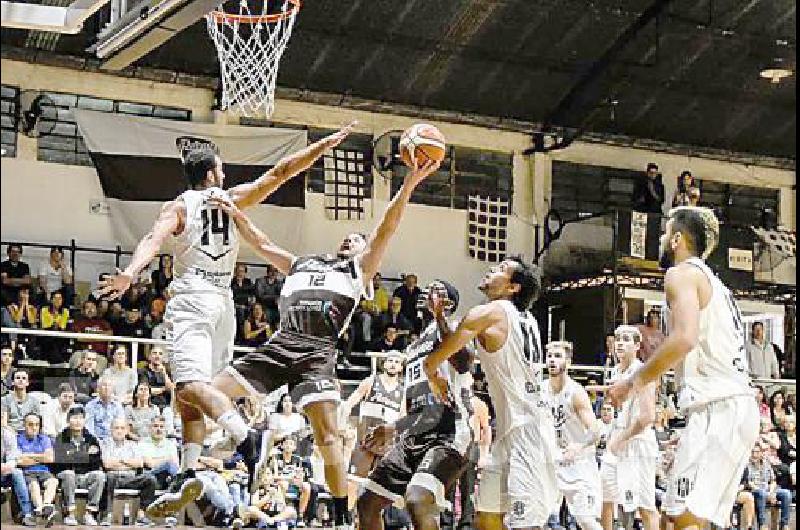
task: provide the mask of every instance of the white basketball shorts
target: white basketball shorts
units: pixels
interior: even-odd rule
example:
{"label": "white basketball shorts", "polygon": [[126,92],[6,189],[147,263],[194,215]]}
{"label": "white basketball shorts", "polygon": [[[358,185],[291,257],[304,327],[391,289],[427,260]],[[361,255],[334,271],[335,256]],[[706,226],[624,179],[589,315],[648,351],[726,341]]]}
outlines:
{"label": "white basketball shorts", "polygon": [[677,516],[687,511],[697,517],[723,527],[728,526],[730,514],[734,505],[743,473],[758,437],[759,425],[759,413],[753,396],[737,396],[710,403],[688,413],[686,426],[681,434],[676,450],[674,462],[669,471],[669,479],[663,509],[668,516]]}
{"label": "white basketball shorts", "polygon": [[506,524],[509,528],[542,527],[546,524],[549,515],[557,509],[558,495],[555,458],[556,454],[555,431],[551,422],[543,420],[535,423],[530,423],[514,428],[506,436],[492,444],[490,463],[482,470],[476,506],[477,512],[506,513]]}
{"label": "white basketball shorts", "polygon": [[215,375],[225,368],[232,360],[236,325],[234,304],[231,296],[210,292],[189,292],[176,294],[168,301],[164,317],[173,382],[177,383],[197,381],[210,383]]}
{"label": "white basketball shorts", "polygon": [[656,511],[656,489],[655,485],[658,455],[658,446],[655,440],[632,439],[626,446],[621,455],[613,455],[607,450],[603,457],[601,471],[603,502],[621,505],[625,512],[632,512],[638,509]]}
{"label": "white basketball shorts", "polygon": [[[581,458],[570,464],[558,464],[556,472],[559,493],[566,499],[569,511],[575,518],[582,518],[586,517],[597,518],[601,517],[602,503],[602,491],[599,466],[593,453]],[[561,505],[561,499],[557,500],[557,505]]]}

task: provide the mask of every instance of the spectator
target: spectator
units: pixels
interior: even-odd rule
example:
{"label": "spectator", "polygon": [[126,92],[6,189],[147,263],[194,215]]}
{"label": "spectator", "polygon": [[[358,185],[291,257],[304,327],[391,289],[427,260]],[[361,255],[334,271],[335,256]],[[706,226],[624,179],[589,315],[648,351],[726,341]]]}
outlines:
{"label": "spectator", "polygon": [[662,449],[671,440],[673,432],[669,427],[668,422],[668,417],[663,404],[657,402],[655,410],[655,416],[654,429],[657,440]]}
{"label": "spectator", "polygon": [[758,405],[759,409],[760,416],[763,418],[770,418],[770,409],[767,400],[764,388],[761,386],[756,386],[756,401]]}
{"label": "spectator", "polygon": [[97,309],[97,317],[105,320],[110,323],[108,319],[110,315],[110,310],[111,302],[106,298],[102,298],[96,301]]}
{"label": "spectator", "polygon": [[18,289],[17,294],[18,298],[16,303],[10,304],[8,310],[12,321],[15,327],[24,328],[34,328],[38,327],[39,312],[35,304],[31,301],[29,288],[23,286]]}
{"label": "spectator", "polygon": [[105,316],[105,319],[113,329],[116,329],[121,323],[125,321],[126,314],[124,308],[119,300],[115,300],[110,303],[108,311]]}
{"label": "spectator", "polygon": [[780,530],[788,530],[788,526],[791,506],[791,494],[788,490],[778,487],[772,467],[765,459],[760,445],[756,444],[751,453],[751,458],[746,470],[749,488],[754,497],[756,509],[756,517],[759,528],[764,529],[766,525],[766,506],[768,502],[773,503],[777,502],[780,507]]}
{"label": "spectator", "polygon": [[[51,293],[49,297],[49,304],[45,306],[41,309],[40,327],[45,330],[56,331],[66,331],[69,325],[70,319],[70,311],[64,304],[64,296],[61,290],[56,290]],[[52,337],[39,337],[39,342],[46,357],[45,358],[52,363],[60,363],[64,361],[64,340]]]}
{"label": "spectator", "polygon": [[159,408],[150,402],[151,397],[149,384],[146,380],[142,380],[135,386],[134,393],[133,403],[126,406],[126,417],[130,425],[129,434],[130,438],[137,441],[150,436],[150,425],[153,419],[160,415]]}
{"label": "spectator", "polygon": [[395,327],[398,330],[409,332],[413,330],[413,321],[408,319],[402,312],[402,299],[397,296],[393,296],[390,303],[388,312],[384,313],[380,323],[380,327],[375,334],[378,336],[382,335],[384,330],[391,325]]}
{"label": "spectator", "polygon": [[128,404],[132,403],[134,390],[138,381],[137,374],[135,370],[128,365],[128,352],[126,344],[118,344],[114,347],[112,360],[113,364],[106,369],[102,375],[109,378],[112,382],[114,396],[124,404]]}
{"label": "spectator", "polygon": [[[101,441],[102,457],[103,465],[106,471],[106,485],[109,507],[113,506],[113,497],[116,489],[134,489],[139,490],[139,508],[136,520],[136,526],[152,526],[152,522],[145,516],[143,508],[149,505],[155,499],[156,479],[150,474],[137,474],[144,464],[142,455],[136,442],[126,439],[128,432],[128,425],[125,417],[116,417],[111,423],[111,437]],[[113,513],[110,508],[104,523],[113,523]]]}
{"label": "spectator", "polygon": [[287,436],[306,430],[307,426],[305,417],[301,414],[294,412],[292,400],[290,394],[284,394],[281,399],[278,406],[278,410],[269,417],[269,428],[274,434],[274,440],[281,440]]}
{"label": "spectator", "polygon": [[163,347],[159,345],[153,346],[148,355],[148,361],[144,368],[139,370],[138,377],[139,382],[145,381],[149,384],[152,403],[162,409],[171,403],[171,393],[175,386],[170,377],[166,366],[163,360],[164,351]]}
{"label": "spectator", "polygon": [[45,405],[42,408],[41,414],[42,418],[42,431],[47,435],[53,438],[63,431],[67,426],[68,414],[75,403],[75,392],[73,388],[68,382],[59,384],[59,392],[56,399],[52,399]]}
{"label": "spectator", "polygon": [[121,300],[122,306],[126,312],[134,308],[138,309],[140,313],[145,311],[147,304],[146,296],[148,292],[148,286],[140,281],[133,284],[123,296]]}
{"label": "spectator", "polygon": [[98,356],[97,352],[90,350],[85,350],[80,352],[80,364],[69,372],[69,381],[76,393],[76,402],[85,405],[96,395],[99,376],[97,369],[98,360]]}
{"label": "spectator", "polygon": [[605,334],[605,341],[603,349],[598,353],[594,363],[598,366],[609,368],[614,365],[614,348],[615,336],[613,332]]}
{"label": "spectator", "polygon": [[639,353],[639,357],[642,362],[646,362],[664,341],[665,336],[661,329],[661,313],[658,309],[652,308],[647,313],[645,324],[637,326],[642,336],[642,343]]}
{"label": "spectator", "polygon": [[159,267],[151,273],[151,282],[155,296],[163,296],[166,289],[172,281],[173,277],[172,256],[168,254],[164,254],[159,257]]}
{"label": "spectator", "polygon": [[27,527],[36,526],[37,522],[33,514],[33,509],[30,499],[28,488],[23,472],[16,464],[20,454],[17,444],[17,434],[15,430],[8,426],[8,410],[3,406],[0,410],[0,425],[2,429],[2,443],[0,447],[2,451],[2,464],[0,464],[0,483],[4,487],[11,487],[21,511],[23,525]]}
{"label": "spectator", "polygon": [[690,171],[684,170],[677,179],[677,186],[673,196],[672,207],[691,205],[690,193],[692,189],[696,190],[698,199],[699,197],[699,187]]}
{"label": "spectator", "polygon": [[243,341],[245,345],[255,347],[263,345],[273,333],[271,326],[263,307],[260,303],[256,302],[251,306],[249,314],[243,325]]}
{"label": "spectator", "polygon": [[747,471],[745,468],[740,485],[739,491],[736,498],[736,504],[741,505],[740,520],[738,527],[742,530],[749,530],[752,528],[756,530],[753,526],[755,519],[755,500],[753,494],[749,489],[747,482]]}
{"label": "spectator", "polygon": [[261,303],[269,321],[274,326],[278,325],[279,315],[277,302],[284,282],[278,276],[278,270],[273,266],[268,264],[264,276],[256,280],[255,285],[255,292],[256,300]]}
{"label": "spectator", "polygon": [[[76,319],[73,325],[73,331],[77,333],[87,333],[105,335],[112,335],[112,327],[105,319],[97,317],[97,306],[95,302],[90,299],[84,302],[82,309],[82,315]],[[94,351],[103,356],[107,355],[108,349],[108,343],[105,341],[94,341],[90,339],[77,339],[80,341],[88,343],[87,345]]]}
{"label": "spectator", "polygon": [[38,413],[30,413],[24,416],[24,430],[17,434],[17,443],[20,453],[17,464],[23,471],[28,487],[35,514],[40,515],[44,521],[46,526],[50,525],[55,514],[55,509],[53,504],[59,480],[51,474],[49,466],[54,460],[53,444],[49,437],[41,433],[41,419]]}
{"label": "spectator", "polygon": [[777,452],[779,458],[782,464],[788,467],[796,460],[796,419],[792,416],[784,416],[782,428],[779,432],[780,445]]}
{"label": "spectator", "polygon": [[[169,298],[169,292],[167,291],[163,300],[164,312],[162,312],[162,319],[158,322],[152,321],[152,326],[150,334],[150,338],[157,340],[165,340],[167,331],[165,322],[163,320],[163,315],[165,311],[167,302]],[[160,298],[156,300],[160,301],[163,299]]]}
{"label": "spectator", "polygon": [[149,436],[142,438],[139,442],[139,450],[142,456],[145,470],[155,478],[160,488],[164,488],[179,471],[179,462],[176,442],[172,439],[166,437],[166,423],[164,418],[160,415],[152,417],[149,429]]}
{"label": "spectator", "polygon": [[354,320],[353,324],[358,328],[355,336],[357,345],[353,347],[358,351],[365,351],[367,345],[373,341],[373,330],[377,329],[381,316],[388,311],[390,297],[388,292],[382,285],[382,278],[379,272],[373,276],[372,282],[373,288],[373,298],[369,300],[365,298],[361,299],[359,310],[354,316]]}
{"label": "spectator", "polygon": [[44,299],[50,299],[51,295],[56,291],[60,291],[66,295],[65,297],[68,303],[71,303],[73,290],[73,273],[70,267],[64,260],[63,250],[59,247],[53,247],[50,249],[49,260],[41,265],[38,274],[39,288],[43,291]]}
{"label": "spectator", "polygon": [[66,509],[64,524],[70,526],[77,526],[75,495],[77,488],[85,488],[89,491],[83,521],[83,525],[96,526],[105,483],[100,442],[85,427],[85,413],[82,406],[73,406],[68,413],[68,426],[59,433],[55,441],[54,447],[56,468],[63,493],[63,503]]}
{"label": "spectator", "polygon": [[3,345],[0,349],[0,396],[4,396],[10,392],[13,388],[13,373],[14,349],[9,345]]}
{"label": "spectator", "polygon": [[310,479],[312,471],[309,463],[304,462],[302,458],[296,454],[297,440],[292,436],[288,436],[282,440],[280,454],[274,456],[269,464],[272,468],[275,478],[289,495],[298,499],[297,513],[306,520],[306,514],[314,513],[315,509],[309,510],[312,499],[312,486]]}
{"label": "spectator", "polygon": [[86,406],[86,427],[88,431],[102,441],[111,436],[111,423],[114,418],[125,418],[125,412],[122,403],[113,396],[113,383],[110,378],[103,376],[98,380],[97,389],[97,397],[89,401]]}
{"label": "spectator", "polygon": [[785,399],[785,393],[781,390],[777,390],[770,396],[769,405],[771,423],[780,430],[783,424],[783,419],[788,415],[794,413],[790,409]]}
{"label": "spectator", "polygon": [[2,406],[8,410],[9,414],[8,423],[14,430],[19,431],[23,429],[23,420],[25,416],[32,413],[38,415],[40,412],[40,406],[39,401],[27,392],[30,383],[28,370],[19,368],[14,371],[13,380],[13,391],[9,393],[2,398]]}
{"label": "spectator", "polygon": [[700,205],[701,195],[700,189],[696,187],[690,187],[688,193],[688,206],[692,206],[695,207]]}
{"label": "spectator", "polygon": [[757,321],[752,324],[752,333],[751,340],[747,345],[747,350],[748,364],[752,377],[759,379],[780,378],[780,373],[776,355],[771,343],[765,340],[764,330],[764,326],[763,322]]}
{"label": "spectator", "polygon": [[152,337],[153,329],[163,324],[163,319],[166,307],[166,302],[164,298],[160,297],[156,297],[151,300],[149,312],[145,317],[144,322],[146,333],[145,337]]}
{"label": "spectator", "polygon": [[10,244],[7,248],[8,260],[4,261],[0,264],[0,296],[2,299],[2,305],[5,306],[17,300],[18,300],[18,292],[21,287],[31,288],[31,280],[30,267],[25,263],[20,260],[23,252],[22,246],[18,244]]}
{"label": "spectator", "polygon": [[598,392],[595,388],[598,384],[597,380],[593,377],[589,377],[587,380],[587,394],[590,400],[593,412],[595,417],[599,417],[604,402],[604,398],[602,394]]}
{"label": "spectator", "polygon": [[113,328],[115,335],[125,337],[142,338],[146,338],[150,336],[145,324],[142,319],[140,309],[135,307],[125,311],[125,318]]}
{"label": "spectator", "polygon": [[264,479],[250,498],[250,505],[244,511],[242,520],[246,524],[253,520],[257,521],[259,527],[275,527],[282,523],[281,527],[286,527],[297,519],[297,513],[293,506],[287,505],[286,500],[286,491],[282,484],[273,480],[271,473],[264,472]]}
{"label": "spectator", "polygon": [[231,282],[231,287],[233,294],[234,304],[237,310],[237,320],[241,322],[244,318],[247,308],[251,302],[251,297],[255,297],[255,288],[251,279],[247,277],[247,265],[240,263],[236,265],[234,276]]}
{"label": "spectator", "polygon": [[370,350],[378,352],[395,351],[402,351],[405,347],[405,342],[404,338],[394,326],[390,325],[384,331],[383,335],[370,346]]}
{"label": "spectator", "polygon": [[416,327],[419,325],[417,315],[417,302],[422,293],[417,284],[418,280],[416,274],[407,274],[403,277],[404,283],[395,289],[393,296],[401,299],[402,304],[401,311],[408,321],[413,324],[412,328],[417,334],[420,330]]}
{"label": "spectator", "polygon": [[634,210],[646,213],[654,213],[661,214],[665,196],[665,191],[661,175],[657,164],[650,162],[647,166],[646,175],[635,182],[632,201]]}

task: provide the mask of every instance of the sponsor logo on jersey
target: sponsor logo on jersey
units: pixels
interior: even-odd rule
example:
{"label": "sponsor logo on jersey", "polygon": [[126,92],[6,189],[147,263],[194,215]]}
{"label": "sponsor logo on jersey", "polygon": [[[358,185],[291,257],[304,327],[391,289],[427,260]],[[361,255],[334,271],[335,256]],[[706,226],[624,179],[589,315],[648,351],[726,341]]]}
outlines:
{"label": "sponsor logo on jersey", "polygon": [[522,501],[515,501],[512,505],[511,512],[512,516],[516,518],[521,518],[525,515],[526,511],[526,504]]}
{"label": "sponsor logo on jersey", "polygon": [[693,487],[693,483],[689,478],[685,477],[679,477],[677,481],[677,493],[678,497],[683,498],[687,497]]}

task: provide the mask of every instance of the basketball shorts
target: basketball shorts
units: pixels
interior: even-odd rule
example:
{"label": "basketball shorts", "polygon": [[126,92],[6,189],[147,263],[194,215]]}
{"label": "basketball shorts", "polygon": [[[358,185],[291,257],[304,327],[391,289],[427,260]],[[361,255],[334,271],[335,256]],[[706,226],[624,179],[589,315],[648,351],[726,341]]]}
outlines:
{"label": "basketball shorts", "polygon": [[419,486],[431,492],[441,510],[448,508],[446,493],[469,465],[477,465],[477,461],[470,461],[469,456],[475,453],[470,450],[472,442],[463,451],[459,451],[451,435],[443,435],[436,433],[411,435],[403,434],[380,460],[368,476],[365,489],[401,505],[406,491],[409,486]]}
{"label": "basketball shorts", "polygon": [[[602,495],[600,471],[593,452],[592,454],[581,458],[569,464],[558,464],[556,472],[558,487],[561,497],[566,499],[570,513],[577,518],[582,518],[586,517],[597,518],[601,517],[602,503]],[[560,498],[556,505],[562,504]]]}
{"label": "basketball shorts", "polygon": [[662,508],[668,516],[678,516],[685,511],[721,527],[728,526],[730,514],[734,505],[743,473],[758,437],[759,427],[759,413],[753,396],[737,396],[710,403],[688,413],[687,424],[680,436],[676,449],[674,461],[669,471],[667,490]]}
{"label": "basketball shorts", "polygon": [[169,353],[169,360],[173,381],[179,383],[198,381],[210,383],[215,375],[228,366],[233,356],[233,348],[236,329],[235,311],[232,298],[228,295],[212,292],[187,292],[174,294],[167,303],[164,317]]}
{"label": "basketball shorts", "polygon": [[604,503],[620,504],[626,513],[640,509],[656,511],[656,475],[658,456],[658,443],[654,439],[634,439],[628,442],[621,455],[612,455],[608,449],[604,454],[601,466],[602,496]]}
{"label": "basketball shorts", "polygon": [[540,420],[516,427],[492,445],[490,462],[481,472],[476,508],[478,512],[506,513],[506,525],[510,528],[541,527],[545,525],[550,514],[556,512],[559,494],[557,486],[556,471],[557,448],[555,441],[555,432],[552,422],[544,418]]}
{"label": "basketball shorts", "polygon": [[289,386],[293,402],[299,407],[303,408],[314,402],[329,401],[339,402],[341,398],[335,373],[337,352],[333,340],[289,332],[279,331],[264,345],[236,360],[225,370],[251,393],[266,394],[285,384]]}

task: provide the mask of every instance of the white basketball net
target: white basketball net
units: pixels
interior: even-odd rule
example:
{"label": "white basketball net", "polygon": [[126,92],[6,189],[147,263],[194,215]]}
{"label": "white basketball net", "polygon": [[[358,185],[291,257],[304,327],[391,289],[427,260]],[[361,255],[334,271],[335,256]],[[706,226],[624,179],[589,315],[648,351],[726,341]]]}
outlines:
{"label": "white basketball net", "polygon": [[280,16],[273,16],[267,21],[257,19],[266,13],[267,0],[263,0],[264,13],[252,13],[246,0],[240,0],[239,16],[222,13],[222,7],[206,16],[208,31],[215,44],[220,64],[222,87],[221,109],[237,110],[243,115],[249,117],[270,117],[274,109],[274,96],[279,62],[290,38],[298,9],[296,1],[282,0]]}

